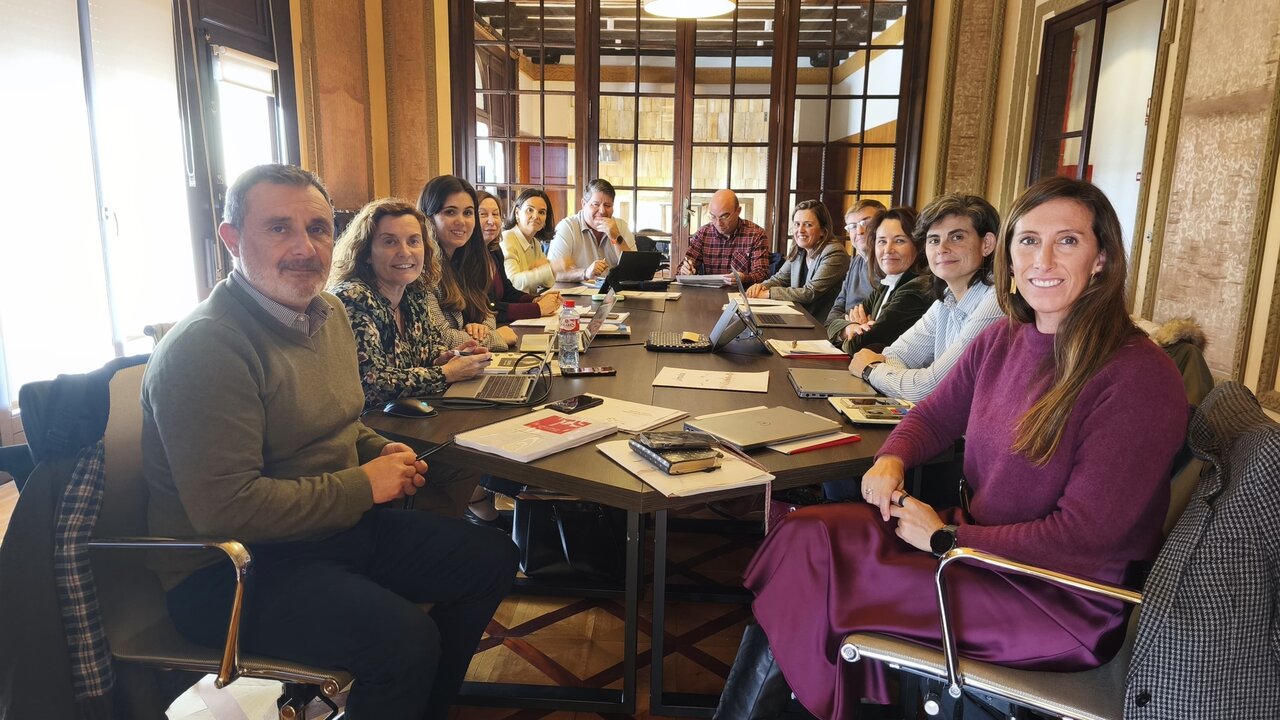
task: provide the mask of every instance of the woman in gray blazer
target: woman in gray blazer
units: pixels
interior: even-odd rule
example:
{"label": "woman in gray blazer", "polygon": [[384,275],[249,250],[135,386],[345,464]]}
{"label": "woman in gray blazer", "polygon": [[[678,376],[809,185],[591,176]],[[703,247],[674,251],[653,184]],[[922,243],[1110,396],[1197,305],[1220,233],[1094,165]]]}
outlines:
{"label": "woman in gray blazer", "polygon": [[816,200],[806,200],[798,204],[793,212],[792,232],[794,243],[786,261],[776,274],[764,281],[748,288],[747,293],[750,298],[765,298],[794,301],[800,304],[812,315],[820,320],[827,316],[849,267],[850,259],[834,229],[830,214],[824,204]]}

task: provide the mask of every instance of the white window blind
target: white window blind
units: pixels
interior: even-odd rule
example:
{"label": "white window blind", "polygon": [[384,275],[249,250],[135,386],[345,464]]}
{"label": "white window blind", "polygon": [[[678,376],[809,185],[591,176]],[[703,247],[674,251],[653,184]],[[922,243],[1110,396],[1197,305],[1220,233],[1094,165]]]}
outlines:
{"label": "white window blind", "polygon": [[[94,369],[119,353],[146,352],[152,343],[141,334],[145,324],[177,320],[195,305],[196,295],[177,98],[171,3],[166,0],[91,0],[88,7],[92,54],[83,58],[77,3],[73,0],[0,0],[0,92],[7,108],[0,119],[0,215],[5,221],[0,253],[0,402],[11,405],[25,382]],[[93,115],[89,111],[86,90],[93,96]]]}
{"label": "white window blind", "polygon": [[27,382],[95,368],[114,355],[94,179],[76,3],[71,1],[0,0],[0,93],[6,109],[0,115],[0,212],[4,222],[0,245],[0,327],[6,378],[0,396],[6,405],[16,402],[18,387]]}

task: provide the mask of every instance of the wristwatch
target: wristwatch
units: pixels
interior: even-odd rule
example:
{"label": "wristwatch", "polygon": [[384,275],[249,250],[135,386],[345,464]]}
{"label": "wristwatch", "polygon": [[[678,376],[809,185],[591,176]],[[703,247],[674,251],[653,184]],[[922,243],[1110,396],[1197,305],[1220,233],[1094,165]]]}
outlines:
{"label": "wristwatch", "polygon": [[940,557],[953,549],[956,545],[956,525],[946,525],[937,530],[931,535],[930,542],[930,549],[934,555]]}
{"label": "wristwatch", "polygon": [[865,382],[870,383],[870,376],[874,367],[882,363],[882,361],[873,361],[865,366],[861,374],[861,379]]}

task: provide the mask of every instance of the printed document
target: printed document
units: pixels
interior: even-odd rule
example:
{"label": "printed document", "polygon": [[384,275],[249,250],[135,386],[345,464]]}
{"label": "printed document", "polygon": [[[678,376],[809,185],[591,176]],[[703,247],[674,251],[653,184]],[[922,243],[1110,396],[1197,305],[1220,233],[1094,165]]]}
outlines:
{"label": "printed document", "polygon": [[663,367],[654,379],[651,385],[682,388],[736,391],[764,393],[768,391],[769,372],[734,372],[699,370],[670,367]]}

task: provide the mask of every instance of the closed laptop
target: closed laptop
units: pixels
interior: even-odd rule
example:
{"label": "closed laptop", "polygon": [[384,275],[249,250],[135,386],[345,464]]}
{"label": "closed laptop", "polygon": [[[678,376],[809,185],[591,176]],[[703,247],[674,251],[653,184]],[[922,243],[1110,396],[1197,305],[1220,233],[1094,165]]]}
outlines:
{"label": "closed laptop", "polygon": [[725,442],[745,450],[834,432],[840,429],[839,423],[786,407],[772,407],[688,420],[684,428],[710,433]]}
{"label": "closed laptop", "polygon": [[795,368],[790,368],[787,375],[800,398],[854,397],[873,397],[879,394],[874,388],[859,378],[853,376],[847,370]]}

